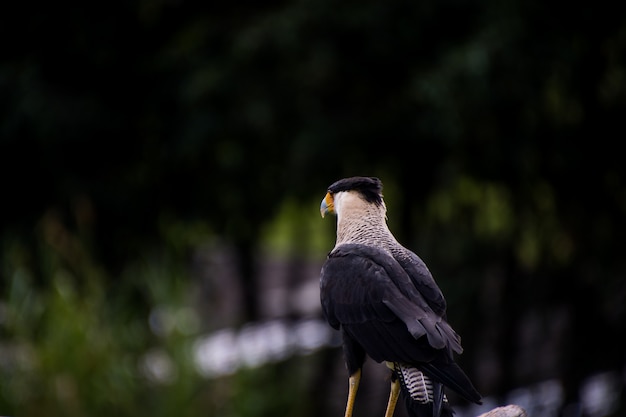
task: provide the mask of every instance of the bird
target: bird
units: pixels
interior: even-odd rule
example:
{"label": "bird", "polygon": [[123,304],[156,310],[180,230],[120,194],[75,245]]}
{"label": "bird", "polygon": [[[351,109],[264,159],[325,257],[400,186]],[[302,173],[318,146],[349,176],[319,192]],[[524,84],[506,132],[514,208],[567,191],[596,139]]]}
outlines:
{"label": "bird", "polygon": [[462,354],[461,338],[447,321],[446,301],[427,266],[419,256],[399,243],[388,227],[386,206],[382,192],[383,184],[378,177],[357,176],[340,179],[329,186],[320,206],[322,219],[329,214],[336,215],[336,244],[327,256],[320,273],[320,298],[323,315],[330,326],[340,332],[344,357],[349,376],[348,395],[344,417],[351,417],[366,356],[390,368],[391,387],[385,417],[392,417],[399,397],[402,396],[408,415],[412,417],[451,417],[454,412],[444,392],[444,387],[454,391],[470,403],[482,404],[481,395],[454,359],[454,354]]}

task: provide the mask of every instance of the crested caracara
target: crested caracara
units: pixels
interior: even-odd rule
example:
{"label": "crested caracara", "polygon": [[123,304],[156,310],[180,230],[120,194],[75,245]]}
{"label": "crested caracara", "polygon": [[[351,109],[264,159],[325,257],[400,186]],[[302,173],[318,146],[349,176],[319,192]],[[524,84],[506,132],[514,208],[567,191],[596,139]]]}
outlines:
{"label": "crested caracara", "polygon": [[349,391],[345,417],[351,417],[362,368],[366,355],[378,362],[384,362],[391,370],[391,391],[385,417],[392,417],[400,392],[404,398],[408,413],[412,417],[451,416],[453,412],[444,393],[444,387],[451,389],[470,402],[480,404],[481,397],[464,372],[454,360],[454,355],[462,352],[460,338],[446,320],[446,301],[424,262],[414,253],[400,244],[388,228],[381,180],[371,177],[352,177],[337,181],[329,187],[320,207],[321,216],[331,213],[337,216],[337,231],[336,244],[321,269],[320,290],[322,309],[328,324],[341,332],[344,354],[349,377]]}

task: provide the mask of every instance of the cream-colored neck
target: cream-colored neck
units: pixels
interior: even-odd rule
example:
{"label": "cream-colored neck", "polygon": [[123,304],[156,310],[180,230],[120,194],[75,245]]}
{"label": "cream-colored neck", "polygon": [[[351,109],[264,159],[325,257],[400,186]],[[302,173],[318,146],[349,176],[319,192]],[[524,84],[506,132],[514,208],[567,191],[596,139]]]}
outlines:
{"label": "cream-colored neck", "polygon": [[379,205],[366,202],[359,195],[349,192],[337,196],[335,200],[335,204],[337,216],[337,237],[336,246],[347,243],[355,243],[382,246],[388,249],[394,244],[397,244],[386,223],[386,209],[384,202]]}

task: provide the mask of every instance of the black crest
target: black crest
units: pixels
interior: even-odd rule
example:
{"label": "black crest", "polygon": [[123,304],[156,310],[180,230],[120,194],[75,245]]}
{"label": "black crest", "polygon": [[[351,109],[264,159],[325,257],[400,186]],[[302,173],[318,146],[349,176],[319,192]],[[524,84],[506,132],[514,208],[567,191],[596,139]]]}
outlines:
{"label": "black crest", "polygon": [[343,191],[356,191],[362,194],[366,201],[377,204],[382,204],[382,183],[377,177],[351,177],[349,178],[345,178],[338,181],[329,186],[328,191],[332,194]]}

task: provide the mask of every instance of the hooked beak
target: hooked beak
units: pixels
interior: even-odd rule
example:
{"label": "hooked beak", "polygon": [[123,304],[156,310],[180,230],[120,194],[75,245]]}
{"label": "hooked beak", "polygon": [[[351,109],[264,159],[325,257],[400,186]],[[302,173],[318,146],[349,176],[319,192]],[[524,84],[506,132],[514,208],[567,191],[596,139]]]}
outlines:
{"label": "hooked beak", "polygon": [[329,193],[327,193],[322,201],[321,200],[320,211],[321,217],[324,218],[326,214],[335,212],[334,211],[333,196]]}

